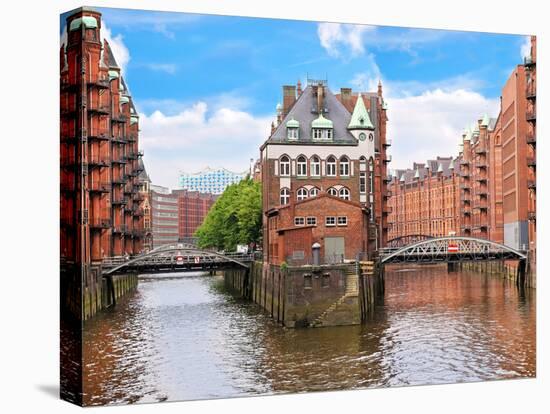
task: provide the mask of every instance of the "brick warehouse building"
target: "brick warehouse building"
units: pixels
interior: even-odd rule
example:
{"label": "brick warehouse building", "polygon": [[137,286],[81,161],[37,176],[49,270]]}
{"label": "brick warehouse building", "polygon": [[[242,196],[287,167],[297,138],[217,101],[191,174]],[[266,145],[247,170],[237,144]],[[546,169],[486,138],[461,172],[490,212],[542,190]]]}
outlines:
{"label": "brick warehouse building", "polygon": [[197,229],[203,222],[210,209],[218,197],[212,194],[185,190],[180,189],[171,191],[167,188],[153,185],[151,195],[152,237],[152,244],[154,248],[166,244],[175,243],[179,241],[188,242],[194,242],[194,234]]}
{"label": "brick warehouse building", "polygon": [[536,266],[536,82],[536,37],[531,35],[531,45],[530,56],[525,59],[524,64],[526,71],[526,95],[528,102],[527,106],[526,117],[528,124],[526,136],[526,141],[529,146],[528,151],[527,165],[529,170],[528,173],[528,186],[529,192],[527,212],[528,212],[528,234],[531,268],[534,273]]}
{"label": "brick warehouse building", "polygon": [[410,235],[446,236],[450,233],[459,234],[460,211],[458,207],[459,201],[459,159],[437,157],[437,160],[429,160],[425,163],[414,163],[412,169],[396,171],[388,187],[390,194],[389,202],[390,212],[388,219],[390,226],[388,236],[389,240]]}
{"label": "brick warehouse building", "polygon": [[[303,91],[300,84],[283,86],[283,104],[277,106],[277,122],[273,123],[271,135],[260,149],[264,221],[264,258],[267,263],[277,264],[287,260],[307,260],[312,243],[320,243],[322,260],[337,257],[354,260],[360,252],[372,252],[385,241],[387,232],[386,183],[386,164],[391,160],[386,155],[386,109],[380,84],[377,92],[357,94],[345,87],[338,96],[331,92],[325,81],[310,80]],[[361,234],[341,230],[346,227],[361,229]],[[293,239],[294,248],[292,255],[287,243]],[[342,208],[342,213],[332,214],[332,210]],[[298,236],[303,242],[298,246],[295,241]]]}
{"label": "brick warehouse building", "polygon": [[144,227],[142,204],[144,197],[139,191],[140,186],[137,178],[144,166],[138,162],[142,154],[138,148],[138,116],[118,65],[108,43],[103,39],[101,29],[101,13],[88,8],[82,8],[67,17],[67,42],[60,49],[61,78],[60,93],[60,183],[61,187],[60,206],[61,230],[60,241],[61,255],[64,261],[88,266],[100,263],[104,257],[138,254],[143,248]]}
{"label": "brick warehouse building", "polygon": [[[460,179],[456,183],[458,195],[456,209],[459,213],[458,227],[454,230],[458,234],[488,239],[505,244],[516,249],[529,249],[530,255],[531,275],[535,273],[536,232],[536,37],[531,37],[531,55],[525,59],[524,65],[518,65],[512,72],[502,90],[500,110],[497,118],[489,118],[486,114],[466,128],[462,136],[462,149],[458,157]],[[415,214],[407,215],[391,214],[390,218],[392,230],[391,236],[404,235],[413,229],[419,229],[414,224],[417,219]],[[398,193],[400,174],[398,170],[398,177],[393,180],[388,187],[392,194],[390,198],[390,206],[400,208]],[[414,210],[415,206],[404,204],[404,210]]]}

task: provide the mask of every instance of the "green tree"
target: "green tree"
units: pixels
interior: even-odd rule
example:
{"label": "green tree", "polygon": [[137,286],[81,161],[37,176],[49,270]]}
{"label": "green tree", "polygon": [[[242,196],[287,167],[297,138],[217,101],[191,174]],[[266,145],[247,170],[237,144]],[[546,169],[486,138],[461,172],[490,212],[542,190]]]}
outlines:
{"label": "green tree", "polygon": [[198,237],[199,248],[214,248],[233,252],[238,244],[259,243],[261,238],[262,217],[261,184],[253,181],[249,177],[237,183],[228,186],[211,208],[203,223],[194,234]]}

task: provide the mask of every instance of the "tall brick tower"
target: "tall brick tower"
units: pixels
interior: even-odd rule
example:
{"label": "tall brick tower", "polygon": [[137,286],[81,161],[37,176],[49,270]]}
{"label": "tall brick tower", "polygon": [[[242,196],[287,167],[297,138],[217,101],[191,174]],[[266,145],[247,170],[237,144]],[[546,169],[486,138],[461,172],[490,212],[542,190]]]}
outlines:
{"label": "tall brick tower", "polygon": [[[60,205],[61,229],[60,252],[63,265],[61,271],[70,267],[81,273],[83,295],[92,294],[101,281],[101,262],[106,257],[138,254],[143,248],[144,227],[142,203],[145,197],[139,192],[140,186],[137,178],[144,165],[138,161],[142,154],[138,149],[138,116],[116,60],[108,43],[101,35],[101,13],[89,8],[81,8],[68,15],[66,22],[67,37],[60,51],[61,64],[60,105],[60,180],[61,188]],[[95,312],[92,308],[82,312]]]}

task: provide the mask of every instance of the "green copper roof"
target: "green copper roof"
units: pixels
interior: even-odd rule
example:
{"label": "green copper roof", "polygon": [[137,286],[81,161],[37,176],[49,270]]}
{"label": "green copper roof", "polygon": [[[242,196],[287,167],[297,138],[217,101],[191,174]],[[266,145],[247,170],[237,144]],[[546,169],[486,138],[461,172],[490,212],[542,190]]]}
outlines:
{"label": "green copper roof", "polygon": [[474,135],[476,135],[476,133],[479,133],[479,124],[476,122],[472,124],[472,128],[471,128]]}
{"label": "green copper roof", "polygon": [[465,128],[463,141],[470,141],[471,139],[471,130],[469,126],[468,126]]}
{"label": "green copper roof", "polygon": [[129,97],[125,96],[121,96],[120,98],[120,102],[121,104],[128,103],[129,103]]}
{"label": "green copper roof", "polygon": [[83,23],[85,27],[86,28],[97,28],[98,26],[96,18],[91,16],[83,16],[72,20],[70,26],[69,31],[73,31],[78,29],[80,28]]}
{"label": "green copper roof", "polygon": [[111,80],[115,79],[119,77],[119,73],[117,71],[113,70],[109,70],[108,75],[109,73],[109,79]]}
{"label": "green copper roof", "polygon": [[482,119],[481,126],[488,127],[490,122],[489,118],[487,114],[484,114],[483,118]]}
{"label": "green copper roof", "polygon": [[333,128],[333,123],[330,119],[325,118],[321,113],[318,118],[312,121],[311,126],[313,128]]}
{"label": "green copper roof", "polygon": [[350,122],[347,128],[350,129],[374,129],[369,116],[368,112],[366,108],[363,99],[359,93],[353,112]]}
{"label": "green copper roof", "polygon": [[139,117],[135,115],[132,115],[130,118],[130,123],[131,125],[137,123],[139,119]]}
{"label": "green copper roof", "polygon": [[443,170],[443,167],[441,163],[439,163],[437,171],[438,173],[441,172],[442,174]]}
{"label": "green copper roof", "polygon": [[288,128],[299,128],[299,122],[293,118],[286,122],[287,129]]}

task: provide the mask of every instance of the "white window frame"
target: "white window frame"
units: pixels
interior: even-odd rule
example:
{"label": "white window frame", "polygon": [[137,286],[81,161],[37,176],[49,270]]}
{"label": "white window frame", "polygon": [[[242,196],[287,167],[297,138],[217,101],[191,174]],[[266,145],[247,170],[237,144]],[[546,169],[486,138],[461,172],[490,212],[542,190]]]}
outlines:
{"label": "white window frame", "polygon": [[286,187],[285,187],[280,190],[280,203],[281,205],[285,205],[289,203],[290,199],[290,190]]}
{"label": "white window frame", "polygon": [[314,216],[309,216],[307,217],[306,218],[306,224],[308,225],[312,225],[316,226],[317,224],[317,218]]}
{"label": "white window frame", "polygon": [[338,216],[337,219],[337,225],[340,226],[347,226],[348,224],[348,220],[347,216]]}
{"label": "white window frame", "polygon": [[319,193],[320,192],[319,188],[315,187],[312,187],[309,191],[309,197],[316,197]]}
{"label": "white window frame", "polygon": [[339,191],[339,196],[341,199],[349,201],[351,198],[350,190],[346,187],[342,187]]}
{"label": "white window frame", "polygon": [[335,177],[337,174],[337,161],[335,157],[330,155],[327,159],[326,164],[326,175],[331,177]]}
{"label": "white window frame", "polygon": [[299,216],[294,218],[294,225],[297,226],[304,226],[305,224],[305,218]]}
{"label": "white window frame", "polygon": [[347,177],[350,175],[350,160],[346,156],[342,156],[340,159],[339,166],[339,170],[340,176]]}
{"label": "white window frame", "polygon": [[297,201],[301,201],[306,199],[309,197],[309,193],[307,189],[305,187],[301,187],[297,190],[296,195]]}
{"label": "white window frame", "polygon": [[305,156],[301,155],[297,158],[297,173],[296,175],[300,177],[307,177],[307,159]]}
{"label": "white window frame", "polygon": [[310,176],[315,177],[319,177],[321,174],[321,161],[319,157],[315,155],[311,158],[310,163]]}
{"label": "white window frame", "polygon": [[280,176],[290,176],[290,167],[291,163],[290,161],[290,157],[286,155],[284,155],[280,158],[279,163]]}
{"label": "white window frame", "polygon": [[332,187],[330,187],[327,191],[328,194],[335,197],[338,197],[338,190],[336,188]]}
{"label": "white window frame", "polygon": [[336,225],[336,217],[334,216],[326,216],[325,219],[325,226],[328,227],[335,227]]}
{"label": "white window frame", "polygon": [[288,140],[298,140],[299,138],[299,132],[298,134],[299,128],[289,127],[287,129],[287,136]]}
{"label": "white window frame", "polygon": [[361,171],[360,174],[360,181],[359,188],[360,194],[366,194],[367,192],[367,175],[366,171]]}

